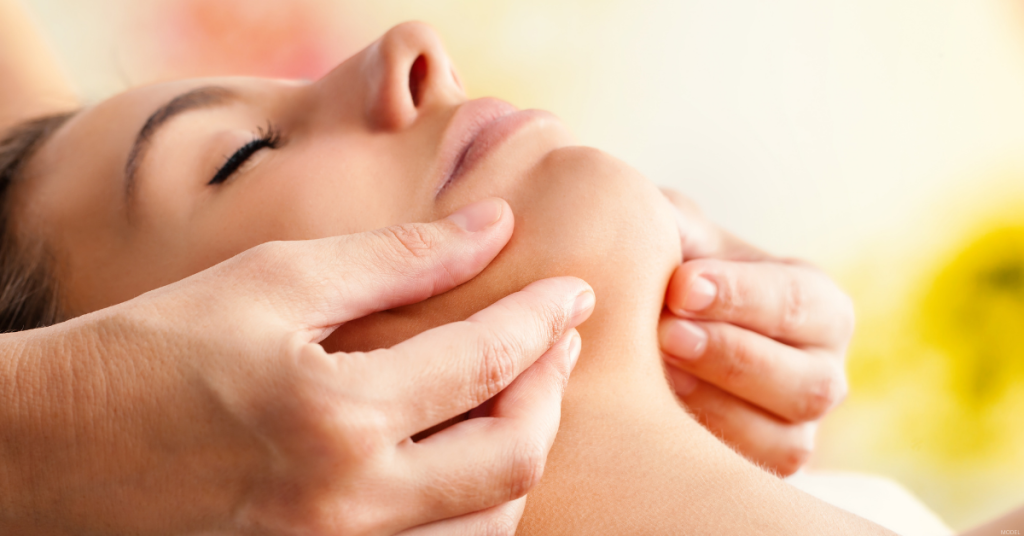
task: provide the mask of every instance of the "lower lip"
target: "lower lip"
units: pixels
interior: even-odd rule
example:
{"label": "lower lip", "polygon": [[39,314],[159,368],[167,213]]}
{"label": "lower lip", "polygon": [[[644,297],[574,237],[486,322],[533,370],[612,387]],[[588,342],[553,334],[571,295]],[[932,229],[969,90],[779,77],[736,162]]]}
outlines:
{"label": "lower lip", "polygon": [[500,117],[485,126],[469,144],[459,157],[457,163],[450,176],[439,190],[438,195],[445,190],[462,176],[470,171],[522,128],[536,120],[549,115],[548,113],[540,110],[524,110]]}

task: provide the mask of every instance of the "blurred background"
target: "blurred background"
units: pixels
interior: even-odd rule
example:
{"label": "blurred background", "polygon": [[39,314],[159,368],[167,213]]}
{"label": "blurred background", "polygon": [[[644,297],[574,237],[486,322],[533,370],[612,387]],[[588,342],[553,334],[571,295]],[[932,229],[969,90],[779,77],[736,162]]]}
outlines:
{"label": "blurred background", "polygon": [[811,259],[833,274],[855,299],[860,324],[850,354],[851,396],[824,426],[813,467],[885,474],[905,484],[954,528],[963,528],[1024,502],[1024,195],[1024,3],[1012,0],[373,0],[25,0],[81,93],[93,102],[132,85],[174,77],[210,74],[247,74],[314,79],[398,22],[415,18],[431,23],[441,34],[471,96],[497,95],[522,107],[548,108],[563,117],[582,141],[623,158],[658,183],[672,186],[694,197],[712,217],[740,235],[776,253]]}

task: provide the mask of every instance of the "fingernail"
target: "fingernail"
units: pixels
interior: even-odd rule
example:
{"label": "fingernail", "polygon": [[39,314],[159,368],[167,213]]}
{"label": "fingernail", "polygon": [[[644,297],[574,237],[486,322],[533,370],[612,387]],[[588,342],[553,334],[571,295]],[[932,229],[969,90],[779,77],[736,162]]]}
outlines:
{"label": "fingernail", "polygon": [[503,210],[503,203],[497,199],[492,198],[476,202],[464,207],[447,217],[447,219],[459,227],[468,232],[477,232],[486,228],[497,222],[501,217]]}
{"label": "fingernail", "polygon": [[697,387],[699,382],[696,377],[688,373],[678,370],[671,370],[673,371],[668,375],[673,388],[678,395],[684,397],[690,395]]}
{"label": "fingernail", "polygon": [[702,311],[711,305],[714,301],[717,295],[718,288],[713,282],[704,277],[697,277],[691,284],[682,302],[683,309],[692,312]]}
{"label": "fingernail", "polygon": [[581,349],[581,338],[578,332],[574,330],[573,331],[568,349],[570,360],[570,370],[575,367],[580,355]]}
{"label": "fingernail", "polygon": [[667,334],[671,342],[668,346],[673,356],[685,359],[696,359],[702,356],[707,346],[708,337],[706,332],[700,327],[692,322],[684,320],[676,320],[669,323],[668,329],[669,333]]}
{"label": "fingernail", "polygon": [[596,302],[596,298],[593,292],[588,289],[576,297],[573,308],[571,324],[574,327],[586,320],[592,312]]}

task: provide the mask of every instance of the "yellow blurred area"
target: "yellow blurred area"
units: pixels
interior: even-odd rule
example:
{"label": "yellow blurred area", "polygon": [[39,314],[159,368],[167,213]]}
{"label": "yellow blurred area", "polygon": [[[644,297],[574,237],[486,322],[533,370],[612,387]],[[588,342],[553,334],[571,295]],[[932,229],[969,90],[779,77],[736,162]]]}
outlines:
{"label": "yellow blurred area", "polygon": [[[918,226],[879,240],[862,261],[847,268],[840,277],[856,300],[859,325],[849,356],[850,397],[827,422],[820,437],[822,447],[815,465],[890,474],[915,491],[953,526],[967,527],[1024,503],[1024,429],[1021,425],[1024,407],[1024,171],[1006,171],[988,180],[973,179],[937,206]],[[943,241],[923,247],[934,236],[943,236]]]}
{"label": "yellow blurred area", "polygon": [[1024,292],[1024,10],[1018,0],[467,0],[221,0],[27,0],[82,93],[95,101],[132,84],[176,76],[225,72],[314,78],[400,21],[419,18],[433,25],[445,41],[471,96],[496,95],[521,106],[550,109],[562,117],[584,142],[620,156],[654,180],[692,195],[716,221],[775,253],[805,257],[827,267],[855,298],[860,323],[849,357],[850,398],[824,425],[814,466],[886,473],[907,485],[954,527],[962,528],[1024,502]]}

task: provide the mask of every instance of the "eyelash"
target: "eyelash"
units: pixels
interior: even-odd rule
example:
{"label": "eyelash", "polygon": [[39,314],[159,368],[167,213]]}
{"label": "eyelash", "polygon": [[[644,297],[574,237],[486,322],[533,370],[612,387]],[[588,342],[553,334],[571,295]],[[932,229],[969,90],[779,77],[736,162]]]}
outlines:
{"label": "eyelash", "polygon": [[280,132],[271,122],[264,127],[258,127],[253,139],[234,152],[217,171],[213,178],[209,181],[208,185],[214,185],[222,183],[229,179],[245,162],[257,152],[265,148],[275,149],[280,143]]}

